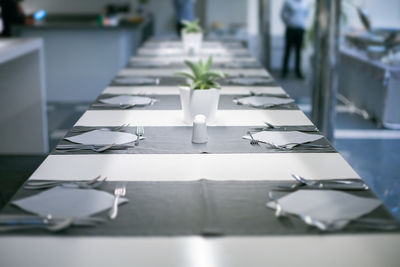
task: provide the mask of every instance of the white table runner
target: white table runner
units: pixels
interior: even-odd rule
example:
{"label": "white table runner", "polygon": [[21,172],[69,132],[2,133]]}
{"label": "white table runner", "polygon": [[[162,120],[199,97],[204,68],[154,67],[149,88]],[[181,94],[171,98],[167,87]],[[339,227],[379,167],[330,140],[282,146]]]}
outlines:
{"label": "white table runner", "polygon": [[[104,89],[103,94],[132,94],[165,95],[179,95],[179,91],[178,86],[110,86]],[[257,88],[249,86],[223,86],[220,91],[220,95],[248,95],[253,91],[257,93],[272,94],[287,94],[281,87],[277,87],[259,86]]]}
{"label": "white table runner", "polygon": [[[190,70],[187,68],[171,68],[149,69],[131,68],[127,68],[121,70],[117,75],[124,76],[173,76],[177,72],[185,72],[190,73]],[[270,75],[266,70],[262,69],[215,69],[215,71],[222,71],[227,74],[231,76],[237,76],[241,74],[247,76],[256,76],[269,77]]]}
{"label": "white table runner", "polygon": [[355,178],[360,177],[338,153],[282,153],[248,154],[142,154],[72,155],[50,155],[29,179],[53,179],[57,180],[82,179],[90,179],[99,175],[107,176],[109,180],[150,181],[186,181],[202,179],[221,180],[293,180],[290,175],[294,173],[312,179]]}
{"label": "white table runner", "polygon": [[[138,125],[147,126],[189,126],[183,120],[183,114],[181,110],[90,110],[85,112],[74,126],[119,126],[128,123],[132,126]],[[302,111],[298,110],[218,110],[216,122],[208,124],[211,126],[260,126],[264,125],[264,120],[274,125],[284,125],[288,126],[295,125],[313,125],[312,123]]]}

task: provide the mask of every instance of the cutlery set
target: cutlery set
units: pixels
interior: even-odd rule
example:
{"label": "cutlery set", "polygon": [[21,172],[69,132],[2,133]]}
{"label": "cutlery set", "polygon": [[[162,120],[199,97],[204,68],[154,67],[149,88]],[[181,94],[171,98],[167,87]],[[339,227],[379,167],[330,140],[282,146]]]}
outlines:
{"label": "cutlery set", "polygon": [[[139,125],[136,129],[137,138],[134,144],[122,144],[118,145],[116,144],[94,145],[87,145],[71,143],[67,144],[58,144],[56,147],[57,152],[64,153],[71,152],[75,152],[85,150],[87,150],[99,153],[104,152],[110,150],[125,150],[133,148],[139,144],[139,140],[147,139],[144,136],[144,127]],[[82,128],[84,129],[78,128],[74,128],[70,131],[73,133],[82,133],[96,130],[113,131],[118,131],[123,130],[131,124],[124,124],[116,127],[108,128],[88,127]]]}
{"label": "cutlery set", "polygon": [[[345,219],[341,218],[329,223],[321,220],[318,220],[306,214],[294,214],[306,224],[310,226],[315,227],[321,231],[339,231],[345,228],[349,224],[350,224],[359,228],[366,229],[387,231],[400,229],[400,223],[392,219],[384,219],[363,217],[355,219]],[[298,175],[292,174],[292,177],[298,182],[290,185],[279,185],[277,190],[291,191],[299,189],[322,190],[326,189],[333,190],[342,190],[365,191],[370,189],[361,179],[344,179],[322,180],[308,180]],[[286,212],[275,195],[274,191],[268,192],[268,198],[275,204],[275,218],[289,217],[290,213]]]}
{"label": "cutlery set", "polygon": [[54,218],[50,215],[43,217],[31,215],[0,215],[0,232],[12,231],[19,230],[38,229],[42,229],[46,230],[50,232],[57,232],[65,229],[72,226],[80,226],[87,227],[96,226],[102,223],[106,222],[106,219],[97,217],[73,218],[68,218],[58,219]]}
{"label": "cutlery set", "polygon": [[84,150],[90,150],[96,152],[103,152],[109,150],[124,150],[135,147],[133,146],[135,145],[118,145],[114,144],[102,145],[90,145],[70,144],[59,144],[61,145],[57,145],[56,150],[60,152],[74,152]]}
{"label": "cutlery set", "polygon": [[278,145],[272,142],[268,142],[264,141],[262,142],[257,140],[252,136],[252,132],[269,131],[295,131],[307,133],[317,133],[319,132],[317,128],[313,126],[292,126],[288,127],[280,126],[275,126],[265,121],[266,127],[254,127],[249,129],[251,130],[246,133],[251,137],[250,144],[253,145],[260,145],[260,142],[265,144],[274,149],[281,150],[292,150],[297,147],[302,147],[308,150],[322,150],[331,148],[331,146],[327,145],[313,144],[309,142],[303,143],[288,143],[284,145]]}
{"label": "cutlery set", "polygon": [[[45,217],[30,215],[13,215],[0,215],[0,232],[35,229],[43,229],[52,232],[58,232],[73,226],[92,227],[108,221],[104,218],[98,217],[81,217],[77,218],[73,217],[63,218],[55,218],[50,214]],[[107,178],[102,178],[98,176],[91,180],[63,181],[28,181],[24,186],[25,189],[35,190],[52,188],[58,186],[69,188],[94,189],[98,188]],[[115,189],[113,203],[108,215],[109,219],[112,220],[116,219],[118,212],[118,204],[119,198],[126,195],[126,184],[118,184]]]}
{"label": "cutlery set", "polygon": [[73,133],[78,133],[91,131],[96,130],[100,130],[117,131],[123,130],[126,128],[130,126],[130,125],[131,124],[127,123],[119,126],[106,128],[93,127],[89,127],[79,128],[76,127],[72,128],[70,132]]}
{"label": "cutlery set", "polygon": [[25,189],[40,190],[52,188],[58,186],[73,188],[92,189],[97,188],[106,181],[107,177],[101,178],[101,176],[100,175],[95,178],[91,180],[75,180],[69,181],[61,180],[53,181],[55,180],[43,181],[30,180],[25,183],[24,187]]}
{"label": "cutlery set", "polygon": [[364,191],[369,190],[368,185],[360,179],[341,179],[319,180],[309,180],[295,174],[291,174],[292,178],[296,181],[295,183],[282,185],[278,185],[277,189],[285,191],[291,191],[299,189],[310,189],[319,190],[317,189],[326,190],[345,190]]}

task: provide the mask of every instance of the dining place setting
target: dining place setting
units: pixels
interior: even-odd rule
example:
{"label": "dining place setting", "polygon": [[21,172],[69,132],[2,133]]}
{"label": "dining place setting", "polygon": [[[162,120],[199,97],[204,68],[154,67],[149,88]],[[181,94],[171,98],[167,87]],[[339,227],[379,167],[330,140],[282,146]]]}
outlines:
{"label": "dining place setting", "polygon": [[[200,240],[206,244],[222,242],[229,247],[244,247],[249,241],[255,250],[263,250],[266,243],[272,244],[281,238],[290,242],[308,239],[340,240],[350,238],[374,239],[377,235],[399,234],[400,225],[371,189],[343,158],[323,134],[298,107],[293,99],[269,75],[259,76],[245,75],[248,70],[265,70],[247,54],[240,54],[241,62],[228,58],[236,52],[217,55],[220,48],[242,50],[241,44],[221,41],[211,43],[196,57],[175,63],[169,60],[183,49],[179,41],[149,41],[144,43],[142,51],[116,76],[79,119],[0,213],[0,236],[10,238],[46,237],[63,244],[67,239],[75,242],[110,241],[122,248],[136,246],[146,253],[152,250],[143,245],[149,242],[164,251],[186,240]],[[179,73],[156,75],[158,70],[168,72],[171,67],[179,65]],[[233,69],[239,75],[231,76],[224,71]],[[40,246],[48,247],[50,243],[43,241]],[[310,249],[318,248],[317,241]],[[143,75],[146,71],[155,75]],[[136,74],[131,70],[142,70]]]}

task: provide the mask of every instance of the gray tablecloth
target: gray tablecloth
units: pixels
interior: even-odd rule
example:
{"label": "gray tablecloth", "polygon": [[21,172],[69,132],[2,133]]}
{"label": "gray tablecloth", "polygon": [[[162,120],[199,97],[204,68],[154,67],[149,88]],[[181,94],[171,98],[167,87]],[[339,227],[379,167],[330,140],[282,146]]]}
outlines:
{"label": "gray tablecloth", "polygon": [[[248,96],[250,95],[220,95],[219,104],[218,109],[231,110],[238,110],[259,109],[282,110],[298,110],[297,106],[294,102],[289,104],[280,105],[264,108],[255,108],[248,105],[239,105],[234,103],[233,101],[235,98],[239,98]],[[146,95],[146,97],[150,97],[158,100],[160,100],[152,105],[140,106],[135,106],[127,109],[144,110],[177,110],[181,109],[180,96],[178,95]],[[98,97],[94,104],[89,108],[92,110],[121,110],[122,108],[112,105],[102,104],[99,100],[112,97],[117,95],[103,94]],[[101,106],[98,105],[101,104]]]}
{"label": "gray tablecloth", "polygon": [[[287,235],[320,234],[318,230],[306,225],[296,217],[277,219],[274,215],[274,211],[264,205],[269,201],[268,192],[277,188],[277,186],[289,182],[253,181],[219,181],[202,180],[189,182],[127,182],[127,197],[130,201],[120,207],[119,214],[116,220],[107,222],[96,227],[73,227],[57,235],[78,236],[175,236],[198,235]],[[367,216],[373,218],[393,218],[382,205]],[[339,233],[350,233],[371,232],[369,230],[350,225]],[[34,190],[19,189],[14,199],[18,199],[39,192]],[[12,234],[31,235],[40,235],[51,234],[41,230],[26,230]],[[9,214],[24,213],[14,206],[8,205],[2,212]],[[115,187],[115,182],[106,182],[100,189],[111,193]],[[365,197],[375,197],[371,192],[353,192],[353,194]],[[278,192],[277,196],[283,196],[288,192]],[[98,216],[106,217],[108,213],[104,212]]]}
{"label": "gray tablecloth", "polygon": [[[208,127],[209,142],[205,144],[195,144],[191,142],[192,132],[192,127],[183,127],[145,127],[145,135],[146,139],[142,140],[137,145],[129,144],[133,146],[126,149],[112,149],[101,153],[108,154],[191,154],[208,153],[213,154],[236,153],[335,153],[336,151],[325,138],[313,142],[310,144],[323,145],[327,145],[327,148],[317,149],[310,149],[309,147],[301,145],[291,150],[281,150],[272,148],[265,144],[260,143],[259,146],[250,144],[250,141],[242,138],[252,128],[246,127],[234,126],[220,127]],[[84,150],[68,152],[56,148],[51,154],[99,154],[90,150]],[[135,134],[136,127],[126,127],[123,131]],[[72,144],[71,142],[63,140],[58,144]],[[79,134],[72,131],[66,135],[71,136]],[[82,127],[75,127],[75,129],[84,130],[88,128]],[[314,127],[301,127],[300,129],[309,129]],[[295,127],[288,127],[288,130],[293,129],[299,129]],[[319,132],[313,132],[316,134]]]}

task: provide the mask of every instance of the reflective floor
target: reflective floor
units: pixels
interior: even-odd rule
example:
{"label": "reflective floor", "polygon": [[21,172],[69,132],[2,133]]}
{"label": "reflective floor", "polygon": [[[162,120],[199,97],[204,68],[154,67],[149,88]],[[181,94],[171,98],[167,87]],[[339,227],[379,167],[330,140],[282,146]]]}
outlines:
{"label": "reflective floor", "polygon": [[[350,107],[345,105],[338,100],[336,128],[335,133],[336,138],[334,144],[336,148],[349,163],[366,182],[374,192],[385,204],[388,209],[400,220],[400,131],[396,130],[381,129],[376,126],[376,123],[369,119],[364,119],[363,116]],[[311,112],[310,97],[311,90],[304,81],[300,81],[290,77],[284,80],[280,80],[278,73],[274,73],[277,78],[279,84],[292,96],[296,99],[296,103],[309,117]]]}
{"label": "reflective floor", "polygon": [[[367,183],[375,193],[385,204],[400,221],[400,131],[396,131],[377,128],[373,121],[365,119],[360,115],[354,112],[351,107],[343,105],[339,100],[337,110],[336,136],[335,147]],[[0,156],[0,207],[4,205],[16,190],[31,174],[46,157],[40,156],[12,156]],[[48,108],[50,147],[54,147],[73,125],[88,107],[89,103],[66,104],[60,103],[49,103]],[[289,77],[284,81],[277,79],[280,85],[293,97],[304,112],[309,116],[311,111],[310,98],[310,90],[305,82]],[[277,73],[273,73],[275,77],[279,77]]]}

